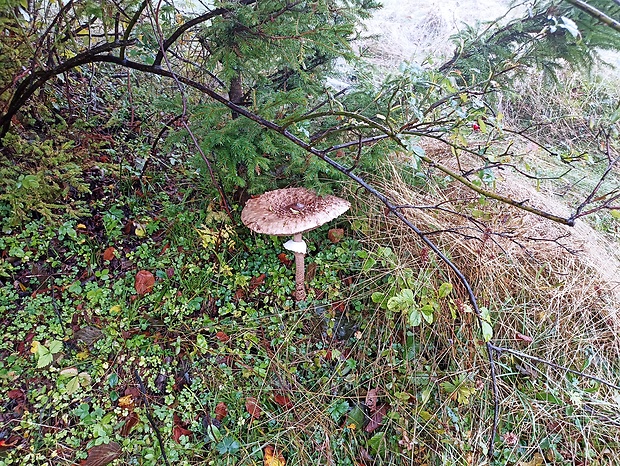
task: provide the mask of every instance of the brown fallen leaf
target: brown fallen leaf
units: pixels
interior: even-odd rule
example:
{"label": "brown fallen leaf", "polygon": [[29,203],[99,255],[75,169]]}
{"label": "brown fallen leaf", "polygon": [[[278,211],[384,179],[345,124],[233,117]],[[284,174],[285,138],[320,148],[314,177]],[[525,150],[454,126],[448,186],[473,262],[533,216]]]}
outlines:
{"label": "brown fallen leaf", "polygon": [[377,429],[380,425],[383,419],[388,411],[388,404],[383,404],[377,408],[371,415],[370,420],[366,426],[364,430],[369,433],[370,433]]}
{"label": "brown fallen leaf", "polygon": [[258,276],[254,277],[251,278],[249,285],[249,291],[251,292],[255,290],[261,285],[265,282],[266,277],[266,273],[263,273]]}
{"label": "brown fallen leaf", "polygon": [[378,389],[375,388],[368,390],[365,400],[365,404],[369,409],[371,414],[375,412],[377,408],[377,401],[378,397],[377,394],[377,390]]}
{"label": "brown fallen leaf", "polygon": [[120,436],[127,437],[133,428],[137,425],[140,420],[139,415],[135,411],[131,411],[126,418],[120,432]]}
{"label": "brown fallen leaf", "polygon": [[88,450],[88,457],[80,462],[80,466],[105,466],[121,456],[122,452],[119,444],[115,442],[109,442],[111,443],[95,446]]}
{"label": "brown fallen leaf", "polygon": [[19,443],[20,439],[20,437],[13,435],[8,438],[4,439],[0,439],[0,451],[11,449],[15,447]]}
{"label": "brown fallen leaf", "polygon": [[286,466],[286,461],[284,457],[280,451],[276,447],[272,445],[266,445],[263,450],[264,454],[264,466]]}
{"label": "brown fallen leaf", "polygon": [[224,402],[220,402],[216,405],[215,412],[215,418],[217,421],[221,421],[227,416],[228,412],[227,406]]}
{"label": "brown fallen leaf", "polygon": [[528,345],[533,342],[533,338],[531,337],[518,332],[516,332],[516,339],[519,340],[526,342]]}
{"label": "brown fallen leaf", "polygon": [[116,256],[116,250],[114,247],[110,246],[111,247],[106,248],[103,253],[103,258],[105,261],[109,261],[113,260]]}
{"label": "brown fallen leaf", "polygon": [[334,229],[330,229],[328,232],[328,239],[334,244],[338,243],[339,242],[343,239],[344,235],[344,229],[340,228],[336,228]]}
{"label": "brown fallen leaf", "polygon": [[155,279],[154,275],[150,272],[145,270],[141,270],[136,274],[135,285],[135,289],[139,295],[144,295],[150,293],[153,289],[155,283]]}
{"label": "brown fallen leaf", "polygon": [[248,397],[247,399],[246,397],[246,404],[245,402],[246,409],[250,415],[253,419],[257,419],[261,416],[262,412],[261,408],[260,407],[256,398],[252,397]]}
{"label": "brown fallen leaf", "polygon": [[293,405],[292,401],[287,397],[283,395],[275,394],[274,399],[275,403],[287,409],[292,409]]}
{"label": "brown fallen leaf", "polygon": [[191,438],[192,432],[186,428],[179,415],[174,413],[173,418],[173,438],[175,442],[180,443],[180,437],[184,435]]}
{"label": "brown fallen leaf", "polygon": [[192,432],[185,428],[181,425],[180,424],[176,424],[173,428],[173,438],[175,442],[180,443],[180,437],[184,435],[188,438],[192,436]]}
{"label": "brown fallen leaf", "polygon": [[222,331],[218,331],[215,335],[216,338],[221,342],[226,342],[230,340],[230,336],[226,334],[226,333]]}
{"label": "brown fallen leaf", "polygon": [[527,462],[520,462],[519,461],[518,466],[541,466],[545,464],[545,460],[543,456],[539,453],[538,452],[533,455],[531,461]]}
{"label": "brown fallen leaf", "polygon": [[292,265],[293,261],[292,259],[289,259],[286,253],[282,252],[277,256],[280,262],[287,267],[289,267]]}

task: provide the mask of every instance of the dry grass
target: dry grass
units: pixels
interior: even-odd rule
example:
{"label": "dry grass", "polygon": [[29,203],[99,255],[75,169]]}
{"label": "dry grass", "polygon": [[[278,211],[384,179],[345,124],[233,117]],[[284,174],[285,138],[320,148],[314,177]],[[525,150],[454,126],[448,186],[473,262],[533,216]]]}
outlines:
{"label": "dry grass", "polygon": [[[469,279],[481,305],[491,309],[495,343],[620,385],[620,309],[619,262],[602,237],[585,224],[574,231],[493,202],[482,205],[461,187],[452,183],[442,188],[430,183],[422,189],[415,189],[403,179],[407,168],[400,161],[390,162],[373,182],[397,204],[418,207],[403,209],[409,219],[426,232],[441,231],[430,236]],[[408,374],[427,374],[436,383],[459,380],[475,390],[469,403],[458,403],[442,389],[426,400],[414,378],[401,389],[413,395],[405,403],[391,392],[391,404],[402,416],[403,438],[413,438],[411,456],[428,457],[431,464],[477,464],[484,461],[483,451],[491,430],[492,403],[488,362],[473,315],[463,306],[467,298],[448,268],[439,262],[409,229],[392,216],[386,216],[382,206],[372,199],[363,199],[356,207],[368,224],[366,242],[371,251],[389,245],[399,259],[387,273],[397,274],[408,268],[421,272],[419,276],[437,286],[447,279],[456,285],[453,303],[458,312],[454,319],[446,306],[435,324],[408,332],[418,341],[419,357],[405,362]],[[501,413],[499,449],[507,464],[529,461],[537,451],[552,464],[620,464],[620,392],[580,376],[504,353],[498,362]],[[564,209],[515,177],[503,180],[510,187],[497,190],[551,209]],[[381,339],[383,354],[389,353],[390,344],[402,337],[392,333],[393,326],[378,309],[365,331],[365,338]],[[384,358],[368,368],[385,384],[390,380],[391,367]],[[370,293],[377,284],[371,282],[358,287]],[[478,213],[475,219],[470,216],[474,207]],[[442,210],[421,207],[441,206]]]}

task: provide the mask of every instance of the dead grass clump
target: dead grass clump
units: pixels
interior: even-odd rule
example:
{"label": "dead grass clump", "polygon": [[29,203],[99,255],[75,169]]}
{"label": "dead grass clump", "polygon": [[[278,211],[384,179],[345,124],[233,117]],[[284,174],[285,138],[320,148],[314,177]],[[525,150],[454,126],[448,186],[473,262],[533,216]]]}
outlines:
{"label": "dead grass clump", "polygon": [[[617,260],[606,251],[604,242],[590,227],[574,231],[490,201],[481,201],[454,183],[443,184],[430,181],[416,190],[407,181],[407,167],[397,161],[386,165],[373,182],[393,200],[411,221],[427,234],[468,278],[481,305],[490,310],[495,344],[620,385],[620,336]],[[399,259],[386,273],[398,274],[412,268],[424,280],[436,287],[448,280],[456,286],[449,305],[444,305],[436,322],[413,329],[404,326],[401,337],[386,329],[395,328],[378,310],[373,324],[377,333],[386,336],[385,351],[393,340],[414,339],[418,357],[404,363],[412,377],[407,389],[412,396],[406,404],[411,413],[408,435],[417,430],[417,447],[432,456],[470,461],[482,452],[491,430],[492,402],[488,362],[477,323],[467,304],[467,296],[452,272],[434,256],[417,236],[373,199],[363,199],[357,204],[367,222],[365,242],[370,251],[389,246]],[[613,465],[620,461],[620,429],[620,392],[597,381],[538,361],[503,353],[498,362],[501,416],[498,453],[509,465],[532,459],[535,452],[562,465],[597,455],[607,455]],[[552,210],[560,208],[515,177],[502,191]],[[429,377],[443,388],[431,399],[420,395],[419,377]],[[455,431],[446,427],[438,435],[437,424],[458,425]],[[397,411],[401,399],[391,400]]]}

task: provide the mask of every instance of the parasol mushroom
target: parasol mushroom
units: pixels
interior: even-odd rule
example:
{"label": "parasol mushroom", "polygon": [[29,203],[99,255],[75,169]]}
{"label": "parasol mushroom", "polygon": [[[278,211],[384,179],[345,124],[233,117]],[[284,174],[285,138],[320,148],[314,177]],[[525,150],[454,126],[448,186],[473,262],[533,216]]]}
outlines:
{"label": "parasol mushroom", "polygon": [[284,245],[285,248],[294,252],[296,267],[296,301],[305,300],[306,294],[304,283],[305,271],[304,258],[308,248],[302,238],[302,234],[315,229],[324,224],[338,217],[350,208],[350,202],[335,196],[321,196],[305,188],[286,188],[267,192],[257,197],[248,200],[241,214],[241,220],[250,229],[258,233],[280,236],[293,236],[292,240],[287,241]]}

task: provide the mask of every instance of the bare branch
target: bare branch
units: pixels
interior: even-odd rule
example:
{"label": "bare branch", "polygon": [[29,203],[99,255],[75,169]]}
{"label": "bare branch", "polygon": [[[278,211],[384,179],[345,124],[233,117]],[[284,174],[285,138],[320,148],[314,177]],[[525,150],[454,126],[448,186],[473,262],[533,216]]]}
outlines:
{"label": "bare branch", "polygon": [[581,0],[563,0],[566,2],[585,12],[591,16],[597,19],[604,24],[615,30],[616,32],[620,32],[620,22],[610,17],[604,13],[594,7],[588,3]]}

